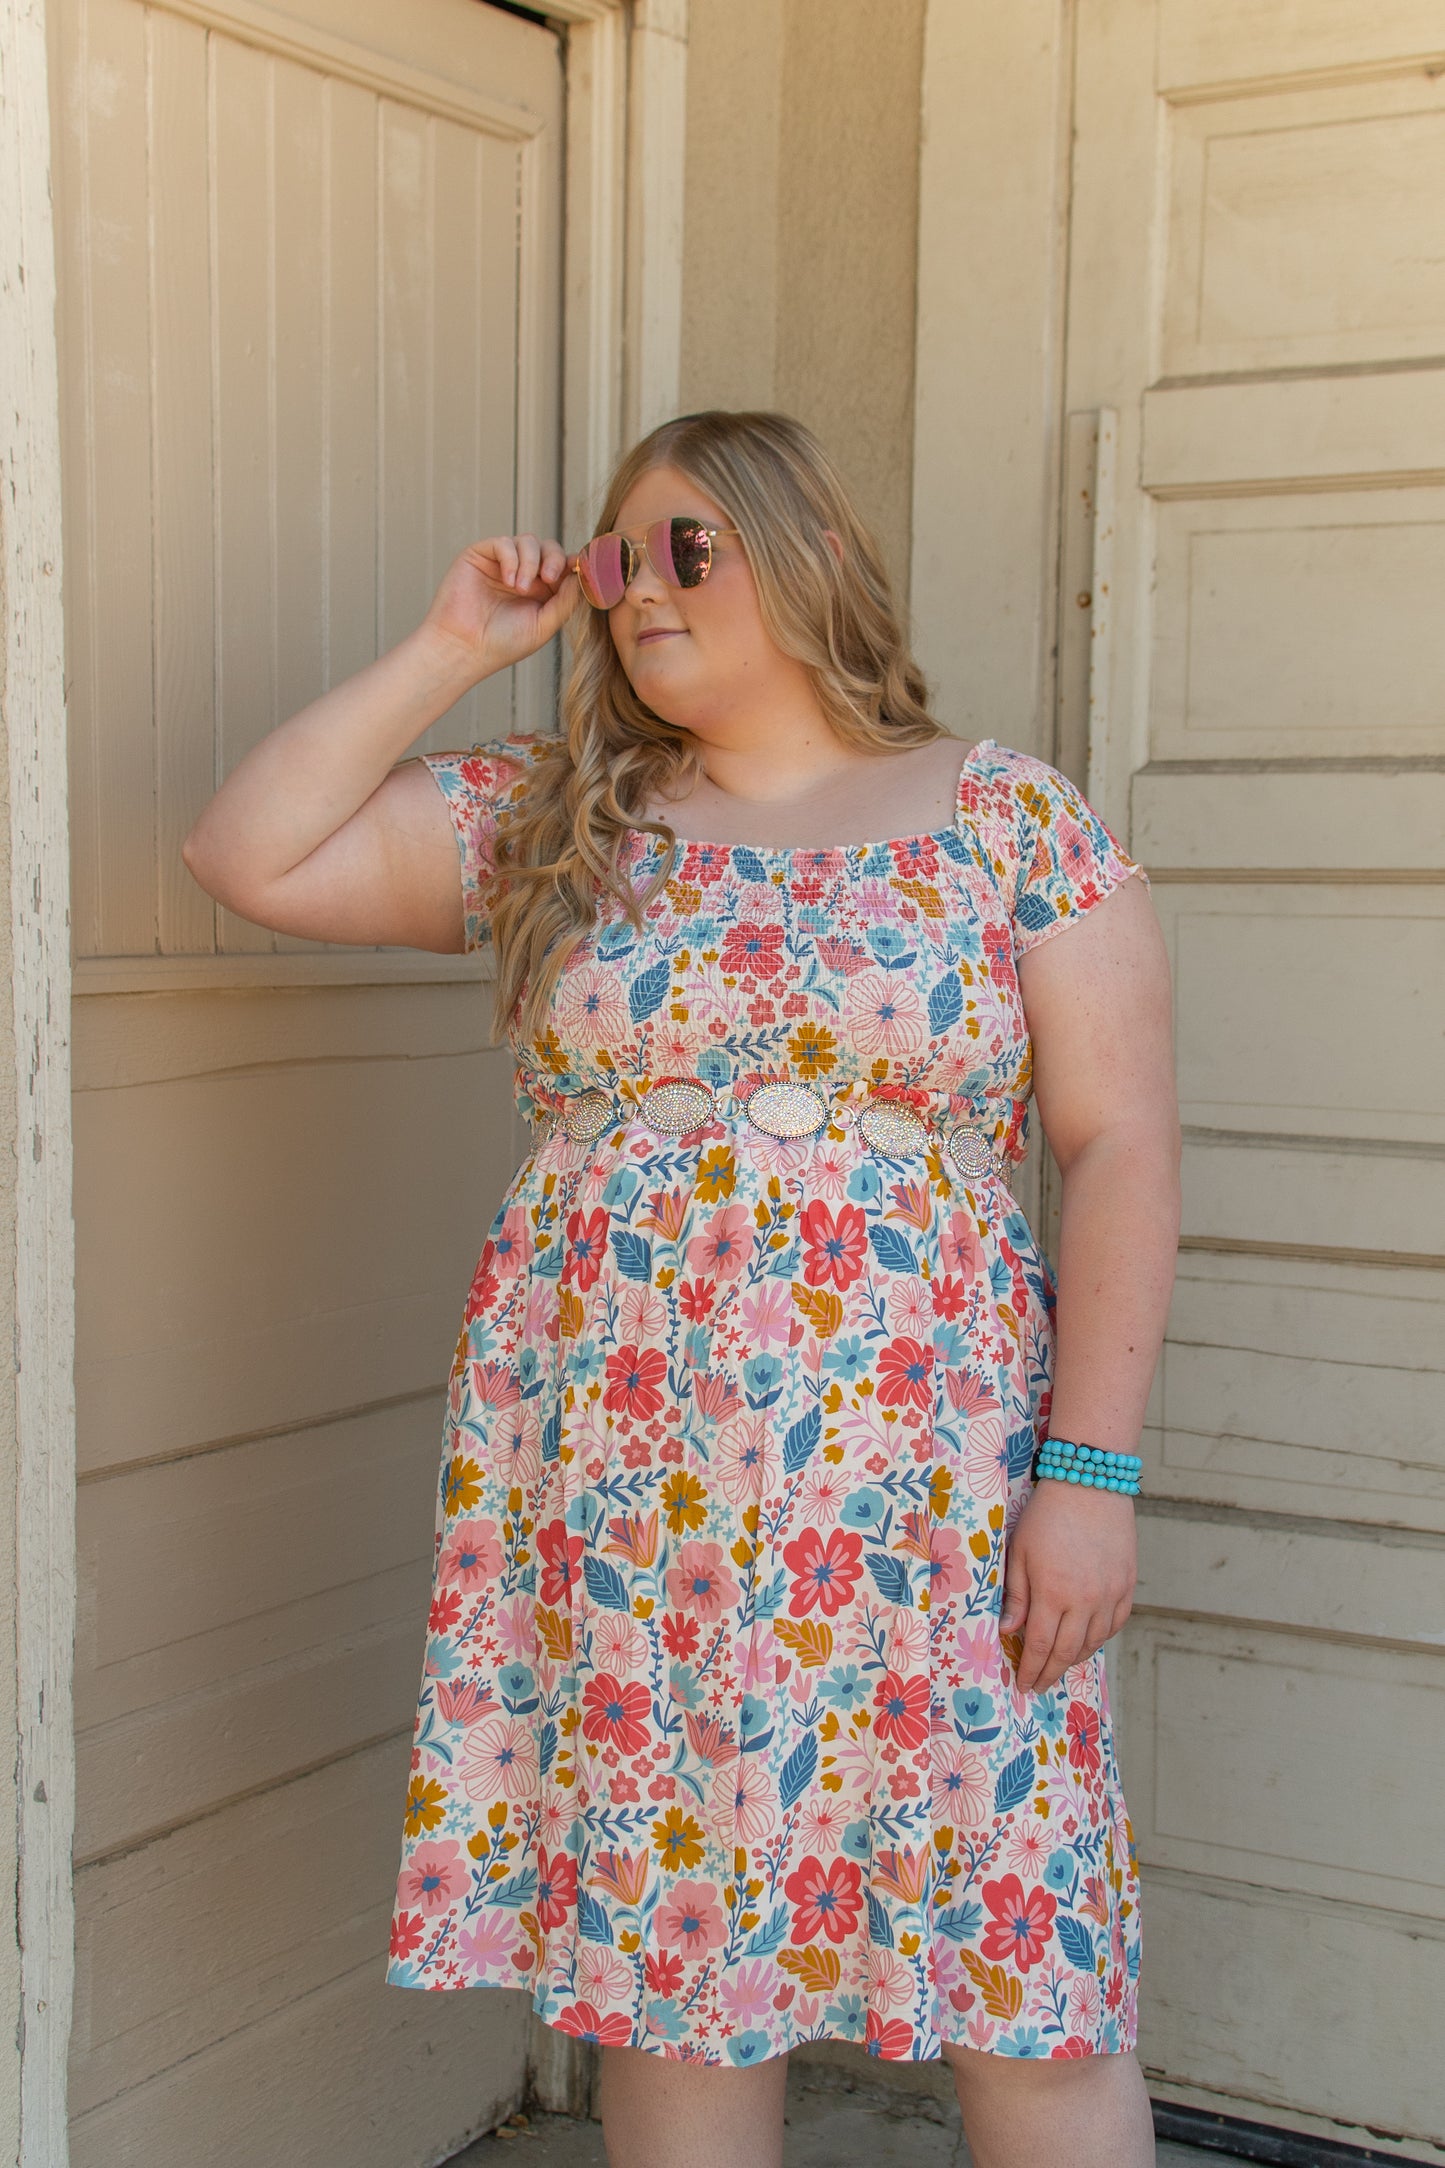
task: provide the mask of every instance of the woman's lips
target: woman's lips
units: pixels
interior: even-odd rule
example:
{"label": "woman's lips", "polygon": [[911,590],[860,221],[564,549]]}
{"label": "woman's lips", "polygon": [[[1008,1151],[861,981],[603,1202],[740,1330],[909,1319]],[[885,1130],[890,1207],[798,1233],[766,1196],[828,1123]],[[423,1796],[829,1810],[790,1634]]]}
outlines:
{"label": "woman's lips", "polygon": [[658,628],[638,635],[637,646],[669,638],[681,636],[679,630],[671,628]]}

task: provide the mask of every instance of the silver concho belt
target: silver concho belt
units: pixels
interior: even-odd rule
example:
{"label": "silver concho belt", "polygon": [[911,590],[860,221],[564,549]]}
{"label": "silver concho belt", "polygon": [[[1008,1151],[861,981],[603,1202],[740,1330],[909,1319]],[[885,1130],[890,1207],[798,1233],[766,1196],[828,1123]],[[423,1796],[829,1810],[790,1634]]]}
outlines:
{"label": "silver concho belt", "polygon": [[[714,1118],[720,1096],[698,1080],[668,1079],[645,1090],[632,1107],[607,1090],[595,1086],[566,1096],[543,1132],[549,1136],[556,1125],[574,1142],[589,1142],[634,1117],[662,1136],[688,1136]],[[886,1157],[921,1156],[936,1135],[956,1172],[966,1181],[1005,1180],[1007,1171],[990,1138],[979,1125],[966,1119],[938,1128],[910,1105],[882,1096],[872,1096],[857,1111],[857,1130],[868,1150]],[[777,1140],[802,1140],[819,1136],[833,1115],[829,1097],[810,1084],[794,1081],[774,1081],[757,1086],[740,1105],[751,1126]]]}

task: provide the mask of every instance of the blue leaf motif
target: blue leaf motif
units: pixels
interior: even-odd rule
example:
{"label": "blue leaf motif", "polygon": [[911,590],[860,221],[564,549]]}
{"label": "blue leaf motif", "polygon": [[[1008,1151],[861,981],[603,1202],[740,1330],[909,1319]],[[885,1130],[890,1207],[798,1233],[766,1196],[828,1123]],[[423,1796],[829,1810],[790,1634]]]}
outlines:
{"label": "blue leaf motif", "polygon": [[908,1600],[908,1575],[905,1561],[886,1552],[869,1551],[866,1562],[880,1593],[885,1602],[903,1606]]}
{"label": "blue leaf motif", "polygon": [[779,1779],[780,1800],[784,1810],[792,1806],[807,1788],[816,1770],[817,1758],[816,1735],[808,1731],[784,1763]]}
{"label": "blue leaf motif", "polygon": [[659,1009],[667,994],[671,973],[670,962],[663,960],[642,972],[632,981],[629,991],[629,1009],[632,1021],[639,1025]]}
{"label": "blue leaf motif", "polygon": [[765,883],[768,877],[764,864],[754,851],[747,849],[735,849],[733,855],[733,863],[741,879],[753,883]]}
{"label": "blue leaf motif", "polygon": [[814,1451],[821,1433],[821,1409],[814,1405],[788,1429],[784,1440],[783,1465],[785,1474],[794,1474],[806,1465]]}
{"label": "blue leaf motif", "polygon": [[942,1036],[961,1017],[963,1001],[961,984],[956,974],[938,982],[930,992],[928,1004],[930,1030],[933,1036]]}
{"label": "blue leaf motif", "polygon": [[949,1910],[934,1913],[933,1926],[936,1932],[959,1943],[970,1941],[976,1936],[983,1920],[983,1910],[980,1904],[968,1901]]}
{"label": "blue leaf motif", "polygon": [[539,1879],[536,1867],[529,1867],[501,1883],[487,1885],[487,1898],[489,1903],[516,1908],[529,1903],[535,1898]]}
{"label": "blue leaf motif", "polygon": [[539,1773],[545,1776],[551,1768],[557,1745],[558,1734],[555,1722],[549,1720],[544,1722],[541,1728],[539,1743]]}
{"label": "blue leaf motif", "polygon": [[868,1234],[879,1263],[890,1272],[903,1275],[915,1275],[918,1269],[913,1249],[906,1237],[895,1226],[874,1224],[869,1226]]}
{"label": "blue leaf motif", "polygon": [[602,1905],[579,1884],[577,1895],[577,1917],[579,1934],[585,1939],[595,1943],[612,1944],[614,1938],[611,1920]]}
{"label": "blue leaf motif", "polygon": [[875,1945],[890,1949],[895,1947],[892,1923],[887,1912],[873,1891],[869,1889],[866,1893],[870,1927],[870,1941]]}
{"label": "blue leaf motif", "polygon": [[1033,1428],[1030,1424],[1009,1434],[1007,1442],[1007,1462],[1008,1474],[1011,1479],[1016,1478],[1028,1470],[1032,1462],[1037,1442]]}
{"label": "blue leaf motif", "polygon": [[1035,1756],[1032,1748],[1025,1748],[1001,1770],[997,1779],[994,1804],[995,1815],[1007,1813],[1027,1799],[1032,1791],[1036,1770]]}
{"label": "blue leaf motif", "polygon": [[1058,1912],[1054,1922],[1059,1941],[1069,1961],[1077,1970],[1092,1974],[1096,1969],[1096,1954],[1093,1936],[1084,1923],[1071,1915]]}
{"label": "blue leaf motif", "polygon": [[788,1914],[786,1906],[780,1906],[772,1914],[767,1922],[754,1930],[744,1946],[744,1956],[759,1957],[771,1955],[781,1946],[787,1932]]}
{"label": "blue leaf motif", "polygon": [[625,1279],[646,1284],[651,1281],[652,1251],[648,1241],[631,1230],[620,1228],[613,1230],[611,1240],[619,1271]]}
{"label": "blue leaf motif", "polygon": [[631,1605],[626,1586],[619,1571],[611,1562],[592,1553],[584,1553],[582,1564],[588,1593],[594,1603],[602,1608],[625,1612],[630,1611]]}

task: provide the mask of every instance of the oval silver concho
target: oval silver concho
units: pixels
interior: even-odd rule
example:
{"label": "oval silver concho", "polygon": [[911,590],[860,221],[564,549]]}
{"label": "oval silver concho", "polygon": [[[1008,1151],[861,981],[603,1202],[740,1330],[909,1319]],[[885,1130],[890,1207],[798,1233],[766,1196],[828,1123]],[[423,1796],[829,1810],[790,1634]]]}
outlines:
{"label": "oval silver concho", "polygon": [[815,1136],[826,1124],[829,1109],[823,1095],[805,1083],[773,1082],[758,1087],[746,1100],[744,1110],[751,1123],[764,1133],[781,1140]]}
{"label": "oval silver concho", "polygon": [[947,1141],[949,1155],[959,1174],[967,1181],[999,1177],[999,1165],[991,1144],[980,1130],[966,1123],[956,1126],[950,1133]]}
{"label": "oval silver concho", "polygon": [[928,1133],[926,1124],[914,1110],[905,1105],[875,1097],[864,1105],[858,1116],[858,1131],[870,1149],[887,1155],[900,1156],[917,1154],[925,1148]]}
{"label": "oval silver concho", "polygon": [[708,1086],[683,1080],[671,1080],[656,1085],[641,1095],[638,1104],[639,1117],[659,1133],[674,1136],[685,1135],[701,1126],[711,1115],[715,1095]]}
{"label": "oval silver concho", "polygon": [[611,1095],[600,1089],[595,1088],[568,1096],[561,1117],[561,1126],[571,1141],[586,1142],[597,1137],[614,1122],[616,1111]]}

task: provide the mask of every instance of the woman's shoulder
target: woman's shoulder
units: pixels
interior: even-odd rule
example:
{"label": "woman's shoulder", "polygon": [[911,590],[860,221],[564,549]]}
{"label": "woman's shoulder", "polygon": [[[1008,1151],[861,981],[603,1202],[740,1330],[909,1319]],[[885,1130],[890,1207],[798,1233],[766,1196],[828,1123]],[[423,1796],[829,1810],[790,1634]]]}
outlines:
{"label": "woman's shoulder", "polygon": [[498,739],[481,741],[469,747],[426,754],[421,757],[447,796],[468,801],[474,807],[491,805],[499,807],[522,793],[527,776],[559,741],[556,733],[517,732]]}

